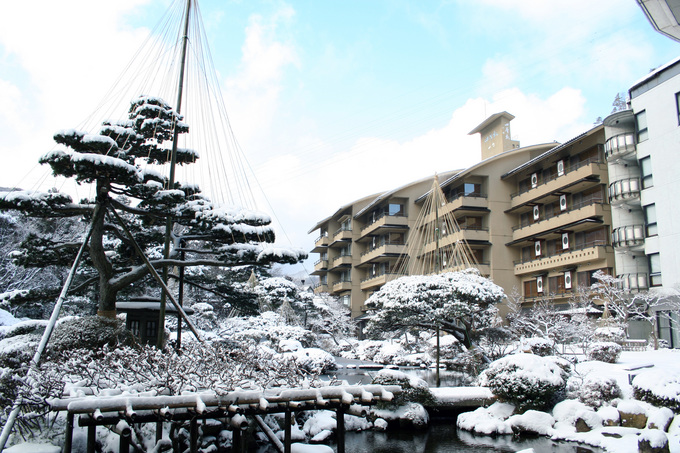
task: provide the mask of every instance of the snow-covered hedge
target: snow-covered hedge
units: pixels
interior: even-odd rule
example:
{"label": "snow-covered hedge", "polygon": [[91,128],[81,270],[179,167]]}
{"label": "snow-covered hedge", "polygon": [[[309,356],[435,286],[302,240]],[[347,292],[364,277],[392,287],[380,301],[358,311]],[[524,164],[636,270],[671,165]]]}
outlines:
{"label": "snow-covered hedge", "polygon": [[599,361],[607,363],[615,363],[617,362],[622,351],[622,349],[620,345],[614,342],[597,342],[592,344],[588,350],[587,355],[589,360]]}
{"label": "snow-covered hedge", "polygon": [[561,365],[551,358],[541,357],[531,354],[517,354],[502,358],[492,363],[480,376],[480,385],[489,387],[493,393],[502,401],[515,404],[520,412],[532,409],[540,409],[548,407],[560,398],[565,389],[568,375]]}

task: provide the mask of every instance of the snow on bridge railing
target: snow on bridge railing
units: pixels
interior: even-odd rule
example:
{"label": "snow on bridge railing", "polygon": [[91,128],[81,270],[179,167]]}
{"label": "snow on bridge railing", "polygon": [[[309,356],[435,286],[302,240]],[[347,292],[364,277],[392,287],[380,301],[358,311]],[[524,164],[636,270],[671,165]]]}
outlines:
{"label": "snow on bridge railing", "polygon": [[234,391],[223,394],[212,392],[206,392],[178,395],[154,395],[148,392],[142,393],[127,393],[116,391],[103,391],[96,396],[91,388],[74,389],[71,393],[71,397],[53,399],[48,402],[53,411],[67,411],[73,414],[91,414],[97,418],[105,413],[125,414],[127,418],[134,418],[138,411],[160,411],[170,417],[169,409],[185,409],[200,414],[210,410],[220,409],[234,413],[247,411],[267,413],[279,411],[283,408],[298,409],[303,405],[312,405],[321,408],[328,406],[332,403],[347,405],[370,405],[380,401],[391,401],[395,395],[402,392],[401,386],[365,385],[363,386],[333,386],[304,389],[293,389],[283,388],[260,391]]}

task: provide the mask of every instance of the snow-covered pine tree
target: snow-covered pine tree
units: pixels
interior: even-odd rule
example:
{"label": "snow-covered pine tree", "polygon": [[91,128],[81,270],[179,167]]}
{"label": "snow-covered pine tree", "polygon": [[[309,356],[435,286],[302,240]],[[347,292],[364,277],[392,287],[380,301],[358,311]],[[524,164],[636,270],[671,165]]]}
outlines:
{"label": "snow-covered pine tree", "polygon": [[[55,141],[67,148],[50,152],[40,159],[41,163],[50,165],[55,175],[74,179],[79,183],[93,183],[96,188],[96,198],[75,203],[69,195],[57,192],[39,193],[19,191],[0,192],[0,210],[15,209],[33,216],[46,218],[85,217],[94,223],[86,260],[96,271],[97,278],[91,281],[98,286],[98,314],[114,317],[116,297],[121,290],[147,276],[149,270],[135,253],[133,246],[112,213],[114,209],[124,217],[129,228],[154,267],[171,266],[206,266],[229,267],[245,265],[267,265],[271,263],[295,263],[306,257],[306,252],[272,247],[275,239],[270,217],[263,213],[215,203],[206,198],[195,185],[178,183],[168,188],[168,180],[153,166],[170,162],[171,154],[168,144],[173,139],[173,127],[177,127],[180,134],[190,130],[182,117],[160,98],[143,96],[131,103],[128,120],[115,123],[105,122],[96,135],[74,130],[59,131],[54,137]],[[33,235],[25,241],[15,257],[16,261],[25,266],[70,265],[80,246],[79,241],[59,242]],[[168,259],[163,258],[164,226],[169,215],[174,223],[170,255]],[[198,153],[188,149],[178,149],[176,163],[182,166],[198,160]]]}
{"label": "snow-covered pine tree", "polygon": [[438,274],[405,276],[389,282],[367,299],[366,304],[370,313],[367,329],[368,334],[395,332],[411,329],[435,330],[438,325],[442,330],[451,334],[468,349],[474,348],[472,337],[487,328],[492,327],[497,323],[498,304],[505,296],[502,288],[483,276],[474,267],[463,271]]}

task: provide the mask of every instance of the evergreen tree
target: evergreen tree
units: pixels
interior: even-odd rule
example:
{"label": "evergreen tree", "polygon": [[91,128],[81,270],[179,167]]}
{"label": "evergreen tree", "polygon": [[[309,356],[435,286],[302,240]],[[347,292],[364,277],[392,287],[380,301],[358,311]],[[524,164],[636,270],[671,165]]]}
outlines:
{"label": "evergreen tree", "polygon": [[366,304],[371,314],[367,328],[369,333],[393,332],[413,328],[434,331],[437,327],[453,335],[469,349],[474,347],[472,338],[483,330],[496,324],[498,311],[496,306],[505,296],[503,290],[488,279],[481,276],[476,269],[472,268],[465,271],[423,276],[419,275],[403,277],[389,282],[367,300]]}
{"label": "evergreen tree", "polygon": [[[176,183],[169,187],[169,180],[152,167],[170,163],[171,155],[168,145],[173,139],[174,131],[187,134],[189,127],[180,115],[161,99],[152,97],[141,97],[131,103],[128,120],[114,123],[105,122],[96,135],[74,130],[59,131],[54,137],[55,141],[67,148],[50,152],[40,159],[41,163],[49,165],[55,175],[74,179],[79,183],[92,183],[96,189],[95,199],[74,202],[69,195],[57,192],[37,193],[10,191],[0,194],[0,210],[17,209],[31,216],[53,219],[68,217],[83,217],[92,223],[92,231],[87,250],[86,263],[94,267],[98,294],[98,313],[104,316],[114,316],[116,299],[119,292],[139,282],[150,273],[136,252],[134,246],[115,213],[119,214],[154,267],[158,269],[162,267],[267,265],[274,262],[295,263],[307,256],[302,251],[273,248],[275,238],[270,218],[262,213],[214,203],[205,197],[196,185]],[[33,235],[25,240],[15,257],[16,262],[26,267],[44,267],[50,265],[70,266],[81,244],[76,240],[64,241]],[[177,149],[176,160],[177,165],[191,164],[198,159],[198,153],[188,149]],[[174,224],[169,256],[164,258],[163,249],[165,225],[169,218]]]}

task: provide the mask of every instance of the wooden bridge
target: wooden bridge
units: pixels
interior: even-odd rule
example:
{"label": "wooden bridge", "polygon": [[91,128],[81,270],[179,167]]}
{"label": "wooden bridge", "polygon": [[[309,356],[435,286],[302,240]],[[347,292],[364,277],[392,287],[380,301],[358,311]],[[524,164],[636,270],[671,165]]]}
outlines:
{"label": "wooden bridge", "polygon": [[[364,417],[368,414],[367,407],[381,401],[390,401],[403,390],[398,386],[365,385],[361,386],[334,386],[305,389],[269,389],[262,391],[235,391],[222,394],[207,392],[173,396],[144,393],[125,393],[118,391],[102,391],[97,395],[89,388],[76,389],[71,392],[72,397],[50,400],[52,411],[67,411],[67,425],[63,452],[70,453],[73,445],[73,432],[76,415],[80,427],[87,427],[87,453],[95,452],[97,426],[107,426],[120,435],[120,453],[130,452],[133,424],[156,423],[156,441],[162,443],[163,423],[175,421],[189,422],[190,452],[198,452],[198,422],[211,419],[225,421],[233,431],[232,451],[245,452],[247,445],[242,432],[249,427],[248,417],[252,418],[282,453],[290,453],[292,441],[291,429],[293,412],[312,410],[335,410],[337,423],[337,453],[344,453],[344,413]],[[285,413],[284,442],[280,441],[273,432],[263,421],[261,416],[274,413]]]}

